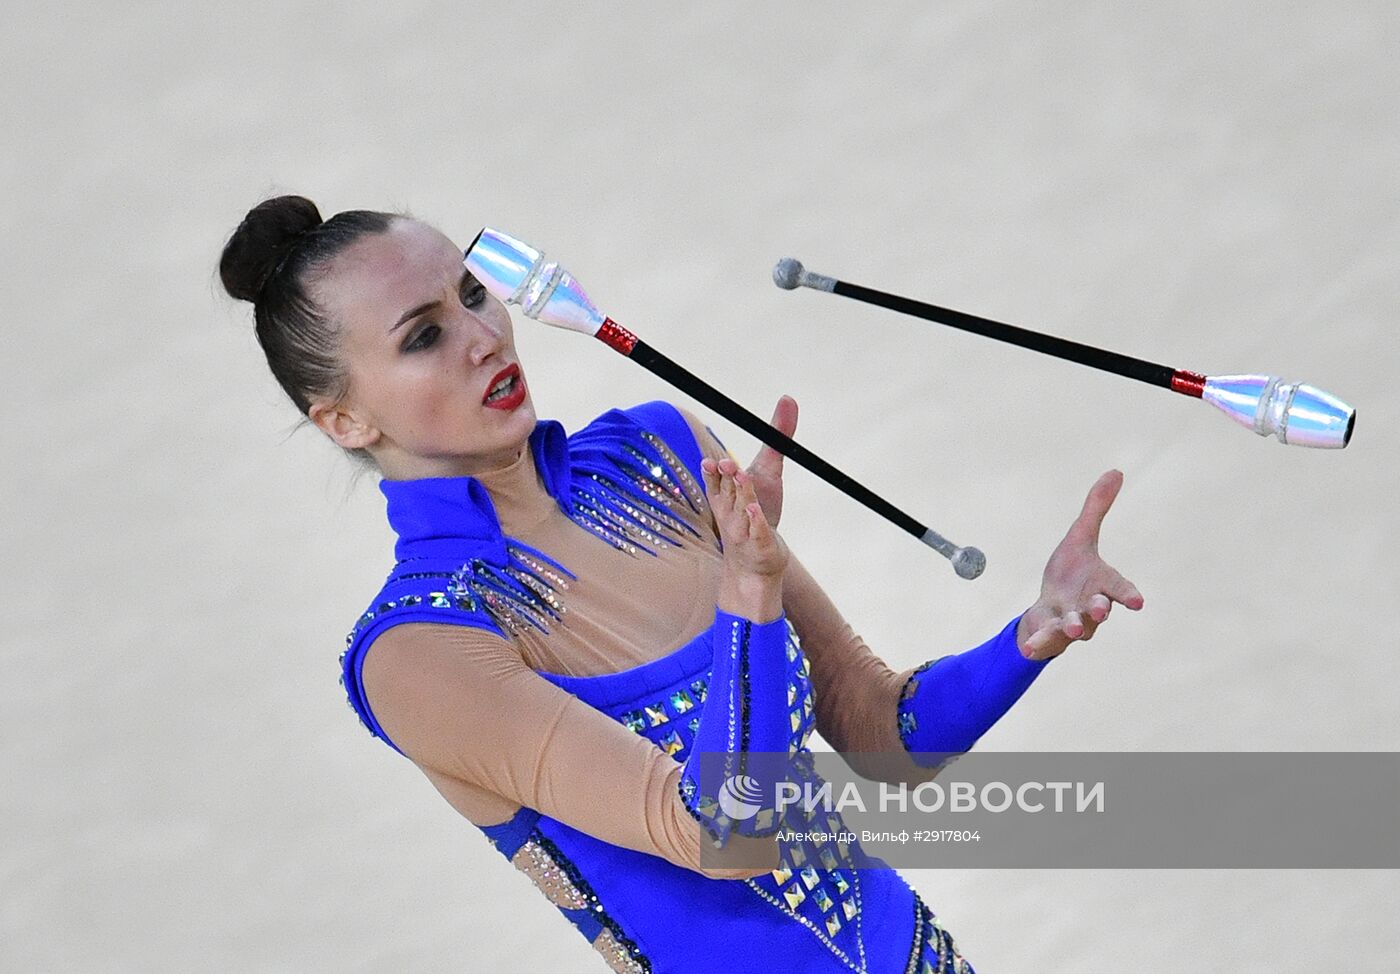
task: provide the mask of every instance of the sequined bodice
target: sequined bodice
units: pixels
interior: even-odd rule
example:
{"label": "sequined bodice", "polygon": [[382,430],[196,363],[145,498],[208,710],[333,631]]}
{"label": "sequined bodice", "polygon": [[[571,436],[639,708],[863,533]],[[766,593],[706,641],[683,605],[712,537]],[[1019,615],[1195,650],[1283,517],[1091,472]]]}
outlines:
{"label": "sequined bodice", "polygon": [[[605,856],[618,868],[633,867],[637,884],[660,883],[638,896],[666,915],[668,901],[676,904],[668,922],[693,933],[701,924],[722,936],[725,922],[757,912],[775,927],[762,940],[780,954],[756,950],[748,964],[730,964],[725,971],[789,969],[926,974],[967,970],[937,919],[895,871],[849,847],[826,842],[784,844],[784,861],[777,870],[746,880],[708,880],[651,857],[608,847]],[[615,972],[657,974],[666,968],[627,931],[639,928],[626,917],[625,879],[600,894],[597,877],[620,875],[614,870],[581,868],[600,850],[593,840],[527,808],[509,822],[483,829],[495,846],[533,881],[587,935]],[[594,677],[542,676],[600,710],[682,762],[688,756],[706,703],[711,653],[707,632],[673,653],[630,670]],[[788,653],[802,661],[788,695],[791,721],[801,730],[803,753],[812,728],[813,700],[809,666],[796,633],[789,625]],[[818,819],[794,819],[786,824],[804,831],[834,835],[846,830],[838,813],[818,813]],[[889,965],[890,944],[870,940],[890,937],[892,929],[901,931],[894,966]],[[866,869],[839,868],[840,862],[865,861]]]}
{"label": "sequined bodice", "polygon": [[[937,939],[931,913],[893,870],[837,868],[855,857],[849,848],[813,843],[785,843],[781,868],[747,880],[715,880],[652,855],[609,844],[532,808],[522,807],[506,822],[481,828],[496,848],[531,879],[617,971],[638,974],[719,969],[729,974],[786,969],[914,974]],[[416,506],[398,517],[397,563],[382,591],[348,637],[341,670],[350,703],[371,732],[395,747],[375,721],[358,679],[364,649],[384,628],[403,622],[455,622],[493,630],[524,650],[546,647],[574,624],[585,583],[556,549],[506,536],[493,517],[489,497],[471,495],[474,485],[412,483]],[[570,439],[567,458],[548,428],[532,442],[547,489],[571,522],[603,542],[619,558],[676,562],[675,548],[695,553],[714,543],[703,529],[706,500],[699,486],[697,445],[671,406],[657,403],[606,415]],[[573,675],[535,666],[538,675],[618,722],[681,763],[690,756],[708,699],[714,654],[711,629],[705,628],[676,649],[634,666],[593,675]],[[795,666],[783,700],[797,753],[807,753],[815,709],[809,664],[790,625],[785,650]],[[846,830],[833,812],[822,821],[800,822],[813,832],[835,835]]]}
{"label": "sequined bodice", "polygon": [[[709,631],[675,653],[633,670],[598,677],[574,678],[540,674],[628,727],[680,762],[688,757],[705,705],[711,654]],[[815,938],[856,967],[862,966],[860,871],[837,869],[838,861],[848,861],[852,851],[829,842],[790,846],[791,858],[769,874],[743,881],[754,895],[807,928]],[[786,703],[792,728],[800,735],[800,751],[808,751],[806,743],[814,724],[810,668],[795,630],[788,624],[787,653],[790,660],[801,660],[794,679],[788,686]],[[802,822],[814,832],[818,824],[831,836],[845,831],[834,811],[823,823]]]}

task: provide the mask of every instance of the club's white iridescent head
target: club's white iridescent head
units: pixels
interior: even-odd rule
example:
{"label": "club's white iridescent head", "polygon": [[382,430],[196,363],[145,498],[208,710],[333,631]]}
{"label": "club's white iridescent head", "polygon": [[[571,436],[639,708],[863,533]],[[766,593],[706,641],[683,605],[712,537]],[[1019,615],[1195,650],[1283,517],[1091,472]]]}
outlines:
{"label": "club's white iridescent head", "polygon": [[1319,448],[1343,448],[1349,442],[1355,423],[1355,409],[1329,393],[1303,383],[1286,383],[1277,377],[1254,375],[1208,377],[1201,397],[1237,422],[1263,436],[1276,435],[1281,443]]}
{"label": "club's white iridescent head", "polygon": [[606,320],[571,275],[555,262],[546,260],[543,253],[504,233],[485,227],[465,252],[464,264],[490,293],[505,303],[519,305],[526,316],[548,324],[595,336]]}

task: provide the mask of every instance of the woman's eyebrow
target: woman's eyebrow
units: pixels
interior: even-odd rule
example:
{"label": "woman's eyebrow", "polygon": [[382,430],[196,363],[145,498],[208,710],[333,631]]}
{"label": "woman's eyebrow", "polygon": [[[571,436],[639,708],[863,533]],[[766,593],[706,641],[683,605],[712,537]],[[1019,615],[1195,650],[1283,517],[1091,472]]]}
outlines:
{"label": "woman's eyebrow", "polygon": [[[387,332],[391,334],[405,323],[441,304],[438,300],[432,300],[407,311]],[[471,275],[469,270],[464,268],[462,277],[458,286],[459,293],[464,287]]]}

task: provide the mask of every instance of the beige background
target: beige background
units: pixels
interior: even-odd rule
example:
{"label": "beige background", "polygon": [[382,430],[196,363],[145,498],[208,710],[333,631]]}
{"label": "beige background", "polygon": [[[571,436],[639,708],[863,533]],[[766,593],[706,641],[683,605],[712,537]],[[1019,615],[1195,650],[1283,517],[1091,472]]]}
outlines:
{"label": "beige background", "polygon": [[[213,273],[220,246],[248,207],[275,191],[310,194],[323,208],[408,208],[464,243],[484,223],[516,233],[563,259],[612,315],[764,416],[784,391],[803,405],[798,439],[959,542],[983,546],[991,567],[977,583],[958,581],[942,559],[794,466],[784,534],[870,644],[898,668],[975,644],[1034,598],[1041,567],[1098,472],[1120,466],[1127,484],[1106,526],[1103,550],[1147,595],[1144,613],[1117,612],[1093,643],[1076,647],[983,742],[986,749],[1393,750],[1399,748],[1397,344],[1399,9],[1389,3],[996,3],[604,5],[259,2],[30,4],[8,11],[0,55],[3,85],[5,630],[0,853],[0,970],[416,971],[602,969],[583,941],[406,762],[361,730],[336,684],[342,637],[377,589],[391,560],[381,494],[313,430],[302,431],[255,345],[248,308],[225,299]],[[1400,947],[1393,871],[910,871],[981,972],[1394,970]],[[1344,453],[1283,448],[1169,393],[828,296],[775,290],[768,271],[786,253],[818,270],[1181,367],[1302,377],[1358,405],[1357,437]],[[607,407],[678,394],[598,344],[523,322],[519,342],[540,412],[574,429]],[[717,421],[730,447],[750,457],[754,441]]]}

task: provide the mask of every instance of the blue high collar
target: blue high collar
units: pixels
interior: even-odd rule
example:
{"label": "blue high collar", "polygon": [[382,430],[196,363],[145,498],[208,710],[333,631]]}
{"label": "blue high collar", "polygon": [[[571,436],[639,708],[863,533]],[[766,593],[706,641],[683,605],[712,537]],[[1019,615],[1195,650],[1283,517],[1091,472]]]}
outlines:
{"label": "blue high collar", "polygon": [[[381,479],[379,486],[387,501],[387,518],[398,536],[395,546],[395,558],[400,561],[421,558],[448,558],[460,561],[476,556],[494,565],[505,566],[508,560],[506,541],[493,500],[485,487],[476,477],[460,476],[401,480]],[[546,490],[565,514],[573,513],[570,495],[571,473],[568,438],[560,421],[539,419],[528,441],[535,465]]]}

